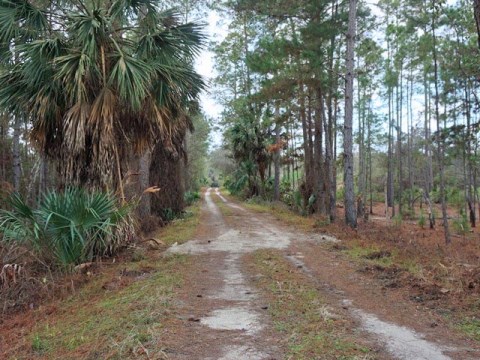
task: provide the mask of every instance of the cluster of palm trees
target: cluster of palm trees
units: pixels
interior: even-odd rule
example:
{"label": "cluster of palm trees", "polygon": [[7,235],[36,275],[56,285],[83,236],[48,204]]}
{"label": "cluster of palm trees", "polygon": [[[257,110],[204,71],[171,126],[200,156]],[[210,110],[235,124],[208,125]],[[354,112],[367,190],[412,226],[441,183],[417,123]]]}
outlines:
{"label": "cluster of palm trees", "polygon": [[194,70],[192,64],[204,41],[200,26],[194,23],[181,23],[175,11],[160,11],[155,0],[0,0],[0,110],[22,118],[30,124],[30,137],[39,152],[57,163],[63,184],[106,190],[115,190],[124,198],[123,184],[129,159],[134,154],[140,155],[159,146],[173,153],[177,152],[190,125],[189,106],[205,87],[204,81]]}

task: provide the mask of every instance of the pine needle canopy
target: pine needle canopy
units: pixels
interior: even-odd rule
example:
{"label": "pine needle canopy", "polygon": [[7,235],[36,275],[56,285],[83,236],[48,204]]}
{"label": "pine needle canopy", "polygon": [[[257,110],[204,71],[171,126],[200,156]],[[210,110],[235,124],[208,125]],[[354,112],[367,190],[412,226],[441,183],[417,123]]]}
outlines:
{"label": "pine needle canopy", "polygon": [[114,1],[76,0],[39,1],[23,0],[0,0],[0,109],[28,118],[32,123],[31,139],[42,153],[59,161],[61,171],[66,184],[78,184],[102,188],[114,186],[116,180],[111,171],[118,159],[133,151],[140,152],[160,140],[168,144],[176,131],[182,131],[190,125],[185,109],[189,101],[194,100],[205,87],[205,83],[192,67],[194,57],[198,55],[204,41],[200,24],[180,23],[178,14],[173,10],[161,12],[152,0],[118,0]]}

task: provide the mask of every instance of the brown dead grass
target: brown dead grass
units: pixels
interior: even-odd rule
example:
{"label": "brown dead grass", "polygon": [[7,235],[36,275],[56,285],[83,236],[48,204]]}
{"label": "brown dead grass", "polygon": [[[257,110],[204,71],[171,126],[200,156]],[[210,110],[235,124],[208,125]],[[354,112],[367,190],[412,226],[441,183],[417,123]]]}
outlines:
{"label": "brown dead grass", "polygon": [[275,325],[277,331],[281,333],[285,343],[283,347],[287,348],[286,359],[376,359],[375,353],[364,340],[350,330],[354,327],[348,317],[329,306],[327,302],[321,296],[315,285],[306,278],[304,274],[285,259],[280,251],[272,250],[260,250],[252,254],[247,255],[245,261],[253,264],[251,272],[256,275],[255,285],[260,289],[269,302],[268,311]]}
{"label": "brown dead grass", "polygon": [[[155,249],[138,246],[131,249],[121,256],[93,266],[84,272],[58,278],[54,286],[66,290],[62,292],[56,290],[47,297],[39,298],[30,297],[30,301],[35,301],[32,306],[14,314],[4,315],[0,320],[0,359],[132,359],[165,358],[162,345],[162,329],[170,320],[169,311],[176,292],[183,282],[183,271],[191,264],[186,256],[170,256],[164,259],[162,250],[169,244],[189,240],[193,235],[199,221],[199,203],[187,210],[187,215],[154,233],[155,238],[163,242],[164,246]],[[44,287],[51,282],[48,278]]]}
{"label": "brown dead grass", "polygon": [[[326,233],[343,241],[340,245],[330,245],[332,251],[339,251],[357,263],[359,270],[385,282],[386,286],[405,292],[405,298],[432,308],[439,308],[450,322],[472,338],[480,340],[480,319],[478,315],[480,308],[480,227],[461,236],[453,232],[452,243],[447,246],[444,241],[443,229],[438,218],[436,229],[423,228],[414,220],[391,220],[385,221],[383,204],[375,204],[373,218],[368,221],[359,220],[358,229],[351,229],[343,223],[343,209],[337,208],[338,217],[336,223],[330,224],[325,218],[316,216],[305,217],[294,213],[282,204],[254,203],[244,203],[244,206],[251,210],[272,215],[284,223],[306,232],[312,231]],[[455,216],[455,210],[449,209],[450,216]],[[375,256],[380,253],[385,256]]]}

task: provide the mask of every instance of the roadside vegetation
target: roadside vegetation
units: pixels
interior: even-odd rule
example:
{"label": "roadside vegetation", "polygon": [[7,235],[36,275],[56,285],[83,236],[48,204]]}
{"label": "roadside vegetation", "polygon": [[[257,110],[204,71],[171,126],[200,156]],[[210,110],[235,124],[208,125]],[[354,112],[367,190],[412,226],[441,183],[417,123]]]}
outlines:
{"label": "roadside vegetation", "polygon": [[[198,210],[184,210],[200,198],[200,187],[206,183],[206,159],[211,124],[199,107],[198,96],[207,87],[204,79],[194,70],[193,65],[206,40],[200,22],[187,20],[196,10],[190,7],[172,9],[174,4],[169,2],[116,0],[111,2],[82,1],[42,2],[1,0],[0,5],[0,224],[0,299],[2,316],[38,307],[44,300],[65,296],[84,280],[76,277],[103,262],[141,256],[137,248],[147,244],[162,246],[181,241],[182,236],[191,236],[198,221]],[[152,233],[178,218],[190,222],[175,235],[165,234],[165,239],[152,239]],[[71,278],[71,289],[64,283]]]}
{"label": "roadside vegetation", "polygon": [[271,316],[276,330],[281,334],[287,349],[286,358],[298,359],[332,358],[339,359],[375,359],[374,353],[368,346],[358,342],[358,338],[349,332],[352,326],[345,314],[337,314],[326,303],[322,298],[315,284],[307,280],[300,270],[286,260],[280,251],[262,250],[250,255],[244,260],[253,263],[251,270],[253,274],[262,274],[254,283],[265,295],[269,303],[268,312]]}
{"label": "roadside vegetation", "polygon": [[[184,277],[192,263],[189,257],[181,255],[162,255],[165,248],[175,242],[181,243],[192,238],[199,221],[199,203],[186,209],[187,216],[176,220],[169,225],[151,234],[151,240],[135,246],[111,260],[94,263],[69,276],[56,279],[56,287],[49,286],[50,279],[43,285],[51,290],[49,301],[44,303],[34,303],[35,308],[12,317],[4,317],[0,326],[0,342],[9,346],[1,346],[0,357],[7,359],[34,359],[39,358],[60,359],[71,358],[94,359],[98,358],[109,359],[168,358],[167,351],[163,346],[164,329],[173,319],[170,312],[174,303],[176,293],[182,286]],[[68,291],[59,292],[62,284]],[[16,332],[21,323],[22,334]]]}
{"label": "roadside vegetation", "polygon": [[[477,255],[480,251],[480,245],[472,239],[460,241],[452,244],[447,248],[437,239],[442,237],[442,230],[420,229],[416,223],[403,222],[399,225],[393,222],[377,221],[359,222],[358,228],[354,230],[343,224],[330,224],[315,216],[302,216],[282,204],[250,200],[241,204],[254,212],[269,214],[283,223],[305,233],[313,233],[326,234],[338,239],[339,243],[328,243],[321,246],[327,250],[336,253],[355,264],[356,271],[375,279],[377,285],[389,291],[398,291],[406,301],[411,301],[428,309],[432,309],[442,316],[451,326],[460,330],[466,335],[478,341],[480,328],[477,315],[479,307],[478,296],[480,289],[480,273],[477,262]],[[224,191],[223,195],[235,199]]]}

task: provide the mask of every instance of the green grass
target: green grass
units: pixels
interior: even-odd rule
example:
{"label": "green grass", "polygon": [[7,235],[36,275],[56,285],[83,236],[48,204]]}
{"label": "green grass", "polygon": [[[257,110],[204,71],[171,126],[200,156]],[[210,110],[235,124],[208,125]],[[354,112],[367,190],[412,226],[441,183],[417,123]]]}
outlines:
{"label": "green grass", "polygon": [[33,337],[32,342],[32,349],[35,353],[39,354],[43,354],[44,352],[48,352],[49,348],[49,343],[43,339],[41,338],[39,334],[35,334]]}
{"label": "green grass", "polygon": [[357,243],[351,243],[348,247],[344,252],[350,257],[360,262],[369,264],[378,265],[385,267],[393,265],[396,256],[395,252],[391,253],[390,255],[386,254],[377,258],[369,258],[375,255],[382,251],[380,249],[374,246],[363,246]]}
{"label": "green grass", "polygon": [[[46,315],[41,308],[33,314],[37,321],[35,326],[25,332],[20,344],[12,344],[12,358],[19,359],[47,358],[52,359],[132,359],[143,358],[136,353],[148,350],[150,358],[163,358],[162,347],[162,332],[167,321],[172,321],[171,311],[177,291],[183,285],[185,269],[192,264],[189,257],[185,255],[171,255],[160,257],[158,252],[144,251],[141,256],[132,256],[132,261],[104,265],[84,286],[69,297],[52,305],[56,309],[53,313]],[[193,238],[200,219],[200,204],[196,204],[188,208],[187,216],[163,228],[156,234],[157,238],[168,244],[185,242]],[[119,275],[125,271],[140,271],[147,274],[138,278]]]}
{"label": "green grass", "polygon": [[480,341],[480,319],[473,317],[472,318],[468,318],[463,321],[458,327],[459,329],[471,338],[477,341]]}
{"label": "green grass", "polygon": [[[108,355],[113,359],[121,359],[130,358],[135,347],[141,345],[155,352],[157,343],[161,341],[160,335],[166,312],[171,306],[176,289],[182,285],[181,269],[188,260],[186,256],[174,255],[157,262],[154,271],[149,277],[134,282],[123,288],[111,291],[100,290],[97,285],[86,287],[78,297],[73,297],[62,305],[55,317],[49,318],[43,323],[38,324],[31,338],[32,348],[36,353],[41,353],[51,358],[59,358],[56,354],[68,354],[72,352],[99,357]],[[137,268],[137,263],[132,267],[128,267],[129,271]]]}
{"label": "green grass", "polygon": [[344,319],[328,306],[317,290],[314,284],[306,280],[304,276],[296,271],[293,267],[278,251],[261,250],[254,253],[253,260],[255,272],[263,275],[256,284],[266,295],[270,302],[269,307],[269,312],[277,330],[287,342],[287,359],[353,359],[370,357],[370,349],[348,333],[351,325]]}
{"label": "green grass", "polygon": [[200,222],[200,213],[201,211],[200,206],[200,202],[196,202],[196,203],[186,209],[185,213],[182,218],[176,219],[168,226],[159,230],[155,235],[154,238],[159,239],[167,245],[171,245],[177,242],[179,244],[183,243],[193,238],[198,225]]}

